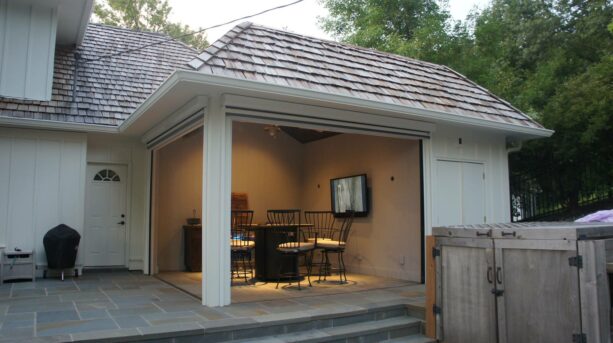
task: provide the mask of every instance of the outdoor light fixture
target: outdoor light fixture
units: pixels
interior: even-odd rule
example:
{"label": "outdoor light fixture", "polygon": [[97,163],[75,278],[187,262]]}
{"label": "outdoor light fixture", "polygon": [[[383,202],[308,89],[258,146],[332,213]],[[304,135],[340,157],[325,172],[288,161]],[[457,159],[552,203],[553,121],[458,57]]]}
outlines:
{"label": "outdoor light fixture", "polygon": [[281,130],[279,126],[275,125],[269,125],[264,127],[264,130],[267,131],[271,138],[275,139],[277,138],[277,136]]}

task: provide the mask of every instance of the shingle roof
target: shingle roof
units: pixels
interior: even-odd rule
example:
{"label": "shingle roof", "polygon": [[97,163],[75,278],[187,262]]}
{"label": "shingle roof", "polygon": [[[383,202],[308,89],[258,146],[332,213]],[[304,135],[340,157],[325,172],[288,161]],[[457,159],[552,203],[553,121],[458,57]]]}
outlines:
{"label": "shingle roof", "polygon": [[186,64],[198,53],[182,43],[174,41],[114,57],[80,64],[75,102],[72,102],[72,81],[74,73],[74,52],[80,53],[83,59],[92,59],[103,55],[141,46],[145,44],[167,39],[166,35],[155,33],[134,31],[126,29],[89,23],[82,45],[75,49],[56,49],[52,95],[51,101],[36,101],[5,98],[0,97],[0,116],[116,126],[122,122],[176,69],[186,68]]}
{"label": "shingle roof", "polygon": [[503,100],[448,67],[364,48],[304,36],[247,23],[243,23],[235,27],[188,64],[193,68],[205,73],[252,80],[343,95],[463,116],[542,129],[542,126]]}

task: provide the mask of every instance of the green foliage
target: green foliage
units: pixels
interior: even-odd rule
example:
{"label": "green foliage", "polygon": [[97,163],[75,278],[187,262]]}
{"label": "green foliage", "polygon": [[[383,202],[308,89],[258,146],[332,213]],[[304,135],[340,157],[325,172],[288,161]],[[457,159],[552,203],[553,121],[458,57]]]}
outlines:
{"label": "green foliage", "polygon": [[97,0],[95,4],[94,13],[100,22],[108,25],[124,27],[135,30],[165,33],[170,36],[174,37],[198,50],[202,50],[209,45],[207,41],[205,33],[200,33],[184,36],[185,35],[194,32],[189,26],[178,23],[174,23],[169,21],[168,17],[172,9],[166,0]]}
{"label": "green foliage", "polygon": [[590,171],[599,175],[589,177],[611,184],[613,179],[613,104],[611,98],[613,91],[613,6],[611,0],[492,0],[484,10],[472,12],[464,21],[454,22],[445,8],[446,2],[429,0],[321,0],[331,14],[322,21],[323,28],[343,41],[447,65],[498,95],[556,132],[552,138],[528,142],[520,153],[511,155],[511,164],[515,173],[536,175],[546,170],[548,185],[564,192],[571,203],[582,185],[577,183]]}

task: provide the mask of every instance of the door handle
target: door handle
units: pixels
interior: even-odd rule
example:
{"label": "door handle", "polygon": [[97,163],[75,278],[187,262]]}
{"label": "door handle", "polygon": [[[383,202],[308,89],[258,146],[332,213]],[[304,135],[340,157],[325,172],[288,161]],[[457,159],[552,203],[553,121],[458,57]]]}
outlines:
{"label": "door handle", "polygon": [[487,272],[487,280],[489,284],[493,283],[493,269],[490,265],[490,267],[488,267]]}
{"label": "door handle", "polygon": [[488,238],[491,234],[489,230],[486,232],[482,233],[478,231],[476,231],[476,236],[488,236]]}
{"label": "door handle", "polygon": [[516,232],[515,231],[511,232],[506,232],[502,231],[501,234],[503,237],[507,236],[511,236],[515,237],[516,236]]}
{"label": "door handle", "polygon": [[497,267],[496,274],[496,281],[499,283],[497,284],[502,284],[502,272],[501,267]]}
{"label": "door handle", "polygon": [[116,224],[122,225],[125,225],[125,221],[121,221]]}

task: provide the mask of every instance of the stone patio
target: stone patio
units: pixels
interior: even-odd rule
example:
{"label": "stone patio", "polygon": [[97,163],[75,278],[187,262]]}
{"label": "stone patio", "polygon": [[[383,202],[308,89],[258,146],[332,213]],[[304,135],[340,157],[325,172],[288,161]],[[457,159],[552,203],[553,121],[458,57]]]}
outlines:
{"label": "stone patio", "polygon": [[[222,327],[247,327],[256,323],[286,320],[290,318],[306,317],[330,313],[367,309],[377,306],[400,304],[411,304],[423,308],[424,296],[424,285],[403,285],[381,289],[372,289],[339,294],[328,294],[234,304],[220,308],[202,307],[200,300],[153,277],[145,276],[138,272],[86,272],[81,277],[64,281],[53,279],[40,279],[35,282],[8,283],[0,286],[0,341],[41,341],[46,342],[87,340],[108,338],[155,339],[161,336],[172,337],[173,333],[192,331],[206,333]],[[286,290],[294,293],[298,291]]]}

